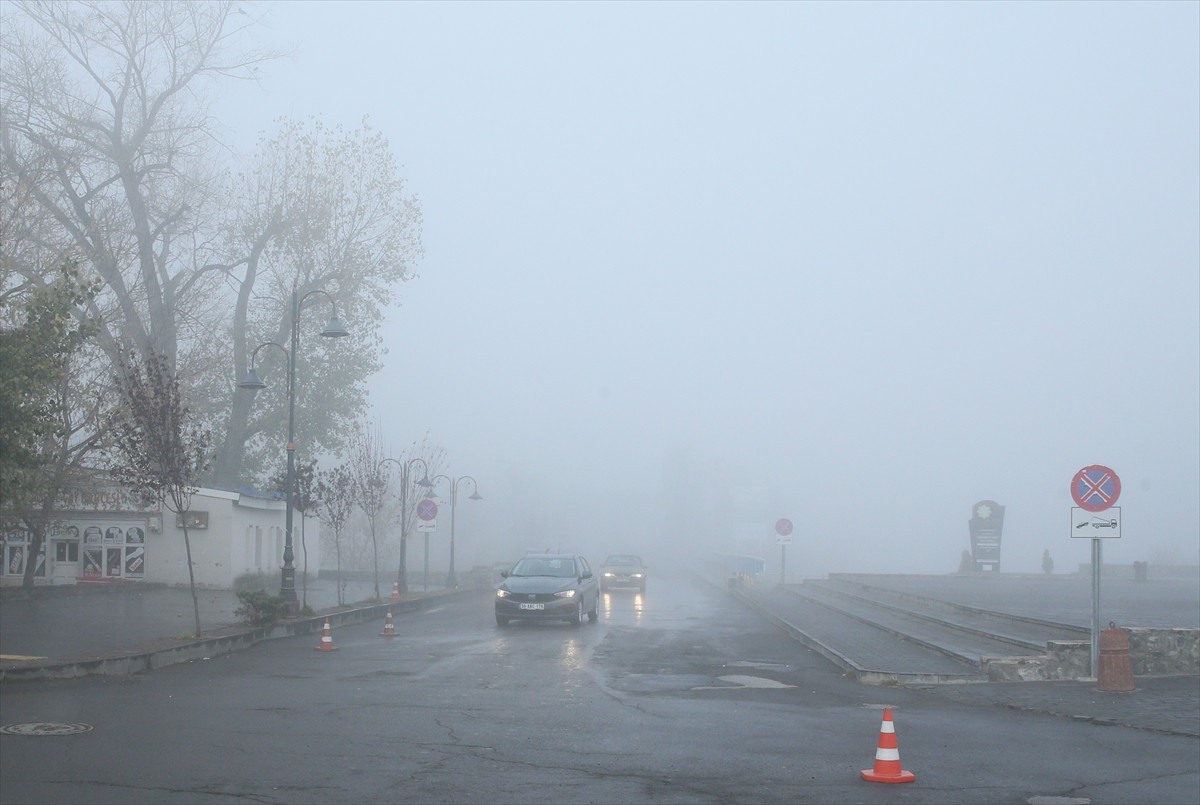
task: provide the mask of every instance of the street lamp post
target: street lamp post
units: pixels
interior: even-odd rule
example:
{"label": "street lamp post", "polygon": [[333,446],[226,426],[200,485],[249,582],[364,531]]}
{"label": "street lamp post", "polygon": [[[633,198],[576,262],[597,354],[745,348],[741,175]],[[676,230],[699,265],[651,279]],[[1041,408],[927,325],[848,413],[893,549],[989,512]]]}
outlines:
{"label": "street lamp post", "polygon": [[332,305],[332,316],[321,333],[322,337],[338,338],[350,335],[337,317],[336,300],[324,290],[314,289],[301,296],[293,284],[290,317],[290,349],[276,342],[266,342],[258,345],[252,353],[250,368],[245,378],[238,383],[239,387],[256,391],[267,387],[255,370],[256,355],[263,347],[274,346],[282,349],[288,358],[287,375],[288,421],[285,529],[285,538],[280,595],[292,616],[298,612],[299,604],[295,588],[295,576],[293,542],[293,501],[295,481],[295,409],[296,357],[299,345],[299,315],[305,300],[314,295],[324,295]]}
{"label": "street lamp post", "polygon": [[397,581],[399,593],[403,595],[408,595],[406,555],[408,520],[407,501],[410,469],[413,464],[420,464],[422,468],[422,478],[415,483],[428,489],[432,484],[428,476],[428,467],[425,461],[419,458],[413,458],[403,462],[393,458],[387,457],[380,460],[376,467],[377,474],[384,463],[391,462],[400,467],[401,471],[401,545]]}
{"label": "street lamp post", "polygon": [[447,480],[450,484],[450,502],[451,516],[449,569],[445,585],[447,589],[456,589],[458,585],[455,572],[455,512],[457,501],[458,487],[460,482],[466,480],[470,481],[472,486],[472,493],[468,498],[472,500],[479,500],[483,498],[478,492],[477,483],[472,476],[461,476],[455,479],[445,475],[438,475],[431,480],[434,485],[439,478]]}

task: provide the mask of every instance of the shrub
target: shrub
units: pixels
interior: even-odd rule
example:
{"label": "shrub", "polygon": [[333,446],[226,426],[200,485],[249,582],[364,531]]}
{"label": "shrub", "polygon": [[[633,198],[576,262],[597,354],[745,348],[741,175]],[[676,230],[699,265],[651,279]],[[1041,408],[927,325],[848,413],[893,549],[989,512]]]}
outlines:
{"label": "shrub", "polygon": [[243,592],[238,592],[237,596],[241,604],[234,613],[241,621],[252,626],[268,626],[286,617],[288,610],[287,603],[282,597],[259,590],[251,590]]}
{"label": "shrub", "polygon": [[232,588],[235,592],[254,591],[266,591],[278,586],[279,582],[278,574],[256,573],[246,573],[240,575],[233,580]]}

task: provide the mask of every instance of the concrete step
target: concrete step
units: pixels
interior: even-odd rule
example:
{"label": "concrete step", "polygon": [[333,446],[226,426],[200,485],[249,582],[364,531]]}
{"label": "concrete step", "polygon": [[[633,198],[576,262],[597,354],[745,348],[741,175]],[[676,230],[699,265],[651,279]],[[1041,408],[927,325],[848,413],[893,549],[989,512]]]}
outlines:
{"label": "concrete step", "polygon": [[1041,652],[1032,648],[1016,646],[1009,642],[970,632],[885,606],[880,606],[866,599],[845,595],[826,587],[806,584],[784,588],[787,592],[884,631],[900,640],[918,645],[968,665],[982,674],[983,658],[997,656],[1032,656]]}
{"label": "concrete step", "polygon": [[1078,626],[960,604],[904,591],[899,591],[843,578],[805,581],[806,586],[823,588],[855,600],[864,601],[946,627],[1008,643],[1017,648],[1044,651],[1049,641],[1069,641],[1089,639],[1089,630]]}
{"label": "concrete step", "polygon": [[970,682],[987,681],[978,666],[916,642],[899,638],[889,630],[822,605],[776,585],[752,586],[731,590],[737,597],[759,609],[794,638],[817,651],[865,683],[876,684],[891,682],[920,683]]}

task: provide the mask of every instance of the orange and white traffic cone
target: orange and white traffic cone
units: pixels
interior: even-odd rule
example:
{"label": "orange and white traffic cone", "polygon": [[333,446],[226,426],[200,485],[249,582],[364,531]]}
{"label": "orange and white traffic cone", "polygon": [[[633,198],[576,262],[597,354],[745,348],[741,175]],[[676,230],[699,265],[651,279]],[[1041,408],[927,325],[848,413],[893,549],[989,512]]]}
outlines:
{"label": "orange and white traffic cone", "polygon": [[324,623],[323,634],[320,645],[314,648],[319,651],[330,652],[338,649],[333,645],[330,622],[326,619]]}
{"label": "orange and white traffic cone", "polygon": [[868,781],[887,783],[901,783],[915,781],[915,776],[912,772],[902,769],[898,751],[898,746],[893,724],[891,708],[885,707],[873,769],[860,771],[862,778]]}
{"label": "orange and white traffic cone", "polygon": [[386,614],[386,618],[384,628],[380,635],[389,638],[396,636],[392,613],[389,609]]}
{"label": "orange and white traffic cone", "polygon": [[400,600],[399,583],[394,581],[390,598],[393,600]]}

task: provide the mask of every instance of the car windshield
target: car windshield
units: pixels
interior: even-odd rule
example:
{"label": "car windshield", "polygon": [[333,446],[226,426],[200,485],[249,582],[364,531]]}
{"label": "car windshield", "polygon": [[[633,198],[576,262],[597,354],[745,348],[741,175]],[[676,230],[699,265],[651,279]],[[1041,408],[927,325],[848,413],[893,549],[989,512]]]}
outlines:
{"label": "car windshield", "polygon": [[606,559],[606,564],[613,565],[640,565],[641,563],[640,557],[633,555],[611,555]]}
{"label": "car windshield", "polygon": [[543,576],[569,578],[576,576],[573,558],[526,557],[517,562],[510,574],[512,576]]}

